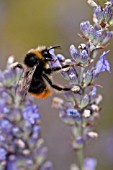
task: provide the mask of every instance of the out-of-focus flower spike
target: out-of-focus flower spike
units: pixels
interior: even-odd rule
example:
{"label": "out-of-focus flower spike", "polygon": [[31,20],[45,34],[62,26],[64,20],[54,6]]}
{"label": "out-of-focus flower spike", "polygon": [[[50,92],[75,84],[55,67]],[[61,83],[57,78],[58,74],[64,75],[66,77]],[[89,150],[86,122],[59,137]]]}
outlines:
{"label": "out-of-focus flower spike", "polygon": [[29,98],[26,97],[25,101],[21,101],[21,97],[16,96],[16,99],[15,97],[15,93],[16,83],[17,83],[20,76],[20,72],[15,67],[15,69],[10,67],[10,63],[12,66],[13,59],[10,58],[8,62],[9,64],[9,68],[8,66],[6,70],[0,72],[0,97],[1,95],[0,102],[0,168],[8,170],[14,170],[21,169],[21,165],[23,165],[22,169],[28,169],[28,166],[30,166],[30,169],[36,170],[38,168],[36,167],[41,167],[46,159],[47,153],[47,149],[45,150],[41,141],[42,141],[40,137],[40,126],[39,126],[41,118],[38,112],[38,107],[35,105],[33,105],[33,98],[29,97]]}

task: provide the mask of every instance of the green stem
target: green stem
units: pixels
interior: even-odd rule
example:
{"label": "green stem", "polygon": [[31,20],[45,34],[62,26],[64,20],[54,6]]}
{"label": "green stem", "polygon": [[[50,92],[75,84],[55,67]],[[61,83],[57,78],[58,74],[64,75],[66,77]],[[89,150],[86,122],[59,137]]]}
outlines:
{"label": "green stem", "polygon": [[77,155],[78,162],[79,170],[82,170],[83,168],[83,164],[84,156],[83,149],[79,149],[81,150],[77,151],[76,155]]}
{"label": "green stem", "polygon": [[[84,142],[83,144],[82,142],[81,147],[77,152],[77,156],[78,162],[79,170],[83,170],[83,166],[84,156]],[[83,135],[84,131],[83,127],[83,123],[82,114],[81,116],[81,120],[79,126],[79,131],[78,129],[79,133],[79,136],[83,137],[84,133]]]}
{"label": "green stem", "polygon": [[[77,159],[79,170],[83,170],[83,166],[84,156],[84,143],[82,144],[80,144],[80,147],[77,152],[76,150],[76,153],[75,153],[77,157]],[[81,115],[81,120],[79,124],[78,124],[76,128],[78,129],[77,133],[74,134],[75,139],[77,136],[83,137],[84,129],[83,128],[83,124],[82,113]],[[80,84],[82,84],[83,78],[83,76],[85,68],[81,68],[80,74],[80,78],[79,81],[80,79]]]}

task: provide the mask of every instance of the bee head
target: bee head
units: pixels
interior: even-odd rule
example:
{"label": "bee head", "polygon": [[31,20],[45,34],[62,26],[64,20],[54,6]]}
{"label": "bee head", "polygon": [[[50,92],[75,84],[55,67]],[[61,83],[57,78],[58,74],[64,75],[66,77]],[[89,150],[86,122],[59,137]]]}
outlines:
{"label": "bee head", "polygon": [[29,50],[25,57],[24,62],[24,64],[28,66],[29,67],[33,67],[39,63],[41,61],[45,62],[52,61],[53,61],[52,55],[50,54],[50,50],[53,49],[58,48],[61,46],[56,46],[48,48],[47,48],[44,46],[39,46],[38,48]]}
{"label": "bee head", "polygon": [[[55,48],[59,48],[60,46],[54,46],[54,47],[46,48],[45,46],[40,46],[37,48],[37,51],[41,54],[41,57],[38,55],[39,58],[45,61],[53,61],[53,59],[52,56],[50,52],[50,50]],[[41,58],[42,57],[42,58]]]}
{"label": "bee head", "polygon": [[48,49],[46,49],[41,52],[44,60],[47,61],[52,61],[53,60],[51,54],[50,54]]}

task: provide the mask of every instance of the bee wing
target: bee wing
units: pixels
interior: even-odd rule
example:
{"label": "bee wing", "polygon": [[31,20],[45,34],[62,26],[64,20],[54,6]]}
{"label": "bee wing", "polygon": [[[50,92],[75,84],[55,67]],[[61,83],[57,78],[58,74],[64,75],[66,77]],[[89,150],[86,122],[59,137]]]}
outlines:
{"label": "bee wing", "polygon": [[18,82],[16,90],[16,94],[20,94],[22,96],[23,100],[27,94],[27,93],[29,89],[30,85],[34,72],[36,68],[36,67],[31,68],[33,69],[24,69],[22,73]]}

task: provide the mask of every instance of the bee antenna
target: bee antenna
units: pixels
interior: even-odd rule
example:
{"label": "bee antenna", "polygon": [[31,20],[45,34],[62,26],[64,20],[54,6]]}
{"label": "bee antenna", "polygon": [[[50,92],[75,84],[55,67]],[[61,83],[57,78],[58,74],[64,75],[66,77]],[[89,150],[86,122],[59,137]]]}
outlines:
{"label": "bee antenna", "polygon": [[57,49],[61,49],[61,46],[54,46],[52,47],[51,47],[47,50],[50,51],[52,49],[59,48]]}

